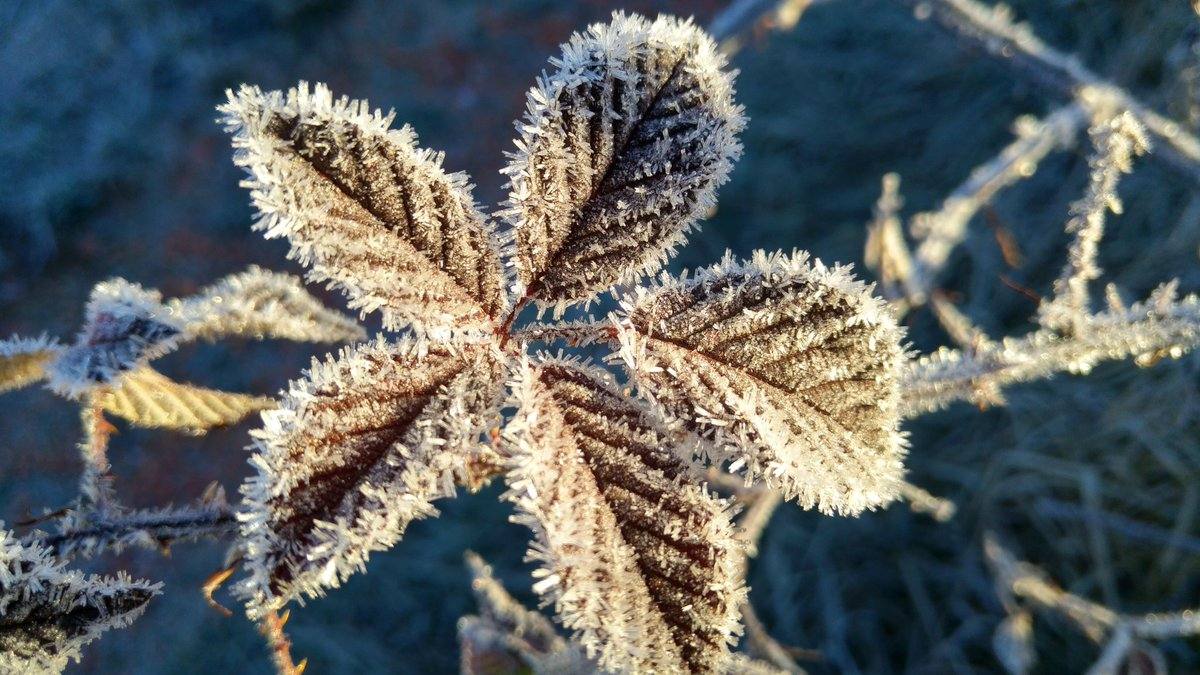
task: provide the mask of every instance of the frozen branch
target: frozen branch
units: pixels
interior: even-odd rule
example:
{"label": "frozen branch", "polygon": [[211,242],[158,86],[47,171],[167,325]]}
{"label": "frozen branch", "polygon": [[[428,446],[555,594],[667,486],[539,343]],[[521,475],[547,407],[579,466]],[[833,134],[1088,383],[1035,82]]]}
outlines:
{"label": "frozen branch", "polygon": [[1087,122],[1087,112],[1079,105],[1073,104],[1056,110],[1043,119],[1019,118],[1013,127],[1017,138],[994,157],[974,169],[968,178],[945,199],[938,210],[915,215],[910,222],[910,231],[916,243],[912,266],[912,278],[906,282],[909,305],[916,306],[927,300],[936,286],[936,281],[954,249],[966,239],[970,220],[1002,190],[1033,175],[1039,163],[1054,150],[1072,146],[1080,130]]}
{"label": "frozen branch", "polygon": [[1089,160],[1091,172],[1087,193],[1071,207],[1072,216],[1065,229],[1073,236],[1066,263],[1054,286],[1054,297],[1039,308],[1039,323],[1046,327],[1070,333],[1077,333],[1085,327],[1091,303],[1088,283],[1100,277],[1101,271],[1095,262],[1108,211],[1121,214],[1123,205],[1115,192],[1121,176],[1132,171],[1133,158],[1148,151],[1149,147],[1142,127],[1130,113],[1123,113],[1098,124],[1090,131],[1095,151]]}
{"label": "frozen branch", "polygon": [[90,511],[71,513],[61,522],[58,534],[51,535],[37,534],[31,536],[42,545],[52,550],[57,557],[91,556],[108,551],[118,552],[124,548],[138,546],[161,549],[177,542],[195,541],[206,538],[223,539],[232,537],[238,528],[232,508],[223,503],[203,503],[195,506],[148,509],[119,513]]}
{"label": "frozen branch", "polygon": [[1133,358],[1138,365],[1149,366],[1164,357],[1178,358],[1200,344],[1200,300],[1194,295],[1177,298],[1175,281],[1159,287],[1146,301],[1127,307],[1115,306],[1083,318],[1081,331],[1071,335],[1061,335],[1043,328],[1021,337],[1011,337],[986,344],[972,351],[945,348],[907,363],[901,378],[901,410],[906,417],[913,417],[940,409],[955,401],[966,400],[985,405],[996,400],[1001,389],[1013,384],[1048,378],[1062,372],[1083,374],[1102,361]]}
{"label": "frozen branch", "polygon": [[1200,634],[1200,612],[1193,610],[1169,613],[1154,613],[1142,615],[1124,615],[1109,608],[1066,591],[1053,582],[1040,568],[1019,560],[999,543],[993,535],[987,534],[984,543],[985,556],[995,578],[997,591],[1006,606],[1016,604],[1020,600],[1030,603],[1034,608],[1064,617],[1076,626],[1094,642],[1105,645],[1100,658],[1088,672],[1096,675],[1117,673],[1136,643],[1134,639],[1149,640],[1163,640]]}
{"label": "frozen branch", "polygon": [[829,0],[735,0],[717,15],[709,24],[708,31],[719,44],[720,51],[727,56],[734,54],[743,47],[750,33],[760,27],[781,30],[791,30],[810,6],[824,2]]}
{"label": "frozen branch", "polygon": [[899,491],[900,498],[907,502],[913,512],[926,514],[939,522],[947,522],[954,517],[957,507],[953,501],[936,496],[924,489],[905,480],[900,486]]}
{"label": "frozen branch", "polygon": [[1094,114],[1108,115],[1117,110],[1128,110],[1144,125],[1160,149],[1156,155],[1166,166],[1194,182],[1200,182],[1200,141],[1176,122],[1154,111],[1128,92],[1095,74],[1078,60],[1047,45],[1026,26],[1014,23],[1011,10],[1003,4],[989,6],[975,0],[898,0],[913,8],[918,18],[930,18],[943,28],[1010,65],[1019,73],[1031,81],[1078,102]]}

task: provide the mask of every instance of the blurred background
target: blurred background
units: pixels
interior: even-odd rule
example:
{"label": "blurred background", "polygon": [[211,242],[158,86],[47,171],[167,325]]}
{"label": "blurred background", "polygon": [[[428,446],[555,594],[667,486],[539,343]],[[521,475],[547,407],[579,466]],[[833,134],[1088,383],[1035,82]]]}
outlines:
{"label": "blurred background", "polygon": [[[0,334],[74,336],[91,285],[115,275],[179,296],[253,263],[298,274],[283,245],[250,232],[251,211],[214,110],[228,88],[246,81],[276,90],[306,79],[396,110],[429,147],[445,150],[447,167],[472,174],[482,204],[502,198],[501,166],[529,85],[568,34],[619,9],[692,15],[705,24],[726,4],[721,0],[687,2],[267,0],[208,2],[0,0]],[[781,643],[820,651],[823,660],[803,662],[815,673],[999,672],[990,641],[1003,612],[981,559],[980,533],[993,529],[1072,591],[1126,612],[1184,609],[1200,600],[1200,362],[1191,357],[1140,370],[1127,362],[1012,390],[1008,407],[982,411],[963,404],[912,423],[911,482],[958,503],[959,515],[944,525],[900,505],[855,519],[829,518],[784,506],[768,529],[749,581],[761,617]],[[933,208],[979,164],[1008,144],[1015,117],[1046,112],[1059,102],[922,22],[894,0],[840,0],[815,6],[788,32],[756,32],[734,60],[748,116],[745,157],[721,192],[719,210],[673,264],[676,269],[710,263],[728,248],[742,256],[757,248],[805,248],[826,261],[861,262],[865,228],[885,172],[901,174],[906,215]],[[531,599],[522,528],[510,524],[496,486],[444,505],[442,518],[416,523],[395,550],[373,556],[368,570],[331,596],[294,611],[288,630],[311,672],[453,672],[457,667],[456,619],[472,609],[461,552],[471,547],[491,562],[514,594]],[[1068,204],[1082,193],[1088,167],[1080,151],[1052,154],[1035,177],[1006,192],[979,216],[943,278],[945,289],[969,316],[994,335],[1023,333],[1036,304],[1014,285],[1043,295],[1062,264]],[[226,619],[205,605],[197,587],[222,564],[224,545],[178,545],[168,557],[142,550],[80,564],[165,581],[166,592],[134,626],[87,647],[80,673],[272,672],[266,647],[241,613]],[[1020,0],[1014,10],[1045,39],[1184,123],[1194,125],[1199,77],[1196,16],[1183,0]],[[1121,187],[1127,212],[1111,221],[1100,263],[1130,298],[1175,275],[1187,292],[1199,289],[1200,200],[1194,188],[1145,159]],[[77,490],[79,422],[74,408],[40,389],[6,394],[0,419],[0,516],[8,523],[68,504]],[[122,428],[111,449],[119,494],[135,506],[190,501],[216,478],[233,494],[248,469],[245,425],[198,438]],[[172,377],[225,389],[274,394],[322,348],[233,342],[188,347],[159,363]],[[1096,657],[1097,647],[1060,619],[1040,617],[1034,622],[1039,673],[1080,672]],[[948,341],[925,309],[908,318],[914,346],[926,350]],[[1176,672],[1200,672],[1199,643],[1178,640],[1162,645]],[[1013,266],[1002,257],[995,233],[1010,233],[1021,253]]]}

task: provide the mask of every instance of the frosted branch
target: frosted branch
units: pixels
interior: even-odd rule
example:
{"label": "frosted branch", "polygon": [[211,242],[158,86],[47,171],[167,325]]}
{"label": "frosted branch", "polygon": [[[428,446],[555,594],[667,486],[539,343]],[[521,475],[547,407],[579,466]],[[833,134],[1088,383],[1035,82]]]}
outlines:
{"label": "frosted branch", "polygon": [[1038,567],[1019,560],[990,534],[985,535],[984,546],[985,556],[995,578],[997,591],[1007,606],[1023,599],[1037,609],[1064,617],[1094,642],[1106,644],[1100,658],[1088,672],[1096,675],[1120,672],[1120,667],[1138,639],[1147,640],[1162,640],[1200,634],[1200,610],[1185,610],[1180,612],[1124,615],[1102,605],[1063,590]]}
{"label": "frosted branch", "polygon": [[57,557],[92,556],[107,552],[119,552],[125,548],[138,547],[161,549],[174,543],[196,541],[207,538],[224,539],[232,537],[237,531],[236,518],[231,508],[223,503],[198,505],[187,507],[169,507],[123,512],[101,512],[90,510],[70,514],[61,522],[58,534],[36,534],[31,537],[54,552]]}
{"label": "frosted branch", "polygon": [[1128,110],[1143,124],[1161,149],[1156,155],[1166,166],[1192,181],[1200,182],[1200,141],[1176,122],[1154,111],[1128,92],[1095,74],[1076,58],[1061,52],[1046,44],[1025,25],[1013,23],[1012,10],[1002,4],[990,6],[974,0],[898,0],[912,7],[919,18],[931,18],[940,26],[1011,66],[1024,77],[1061,95],[1076,100],[1094,114],[1109,114],[1114,110]]}
{"label": "frosted branch", "polygon": [[751,35],[759,29],[789,30],[794,27],[808,8],[829,0],[735,0],[713,18],[707,30],[719,44],[720,51],[727,56],[734,54],[744,46]]}
{"label": "frosted branch", "polygon": [[968,178],[945,199],[938,210],[915,215],[910,222],[910,231],[916,243],[912,264],[911,278],[903,280],[909,307],[920,305],[930,297],[940,274],[954,249],[965,240],[970,220],[1002,190],[1033,175],[1039,163],[1052,151],[1072,146],[1078,133],[1087,121],[1086,111],[1076,103],[1054,111],[1043,119],[1019,118],[1014,125],[1017,138],[997,155],[974,169]]}
{"label": "frosted branch", "polygon": [[901,376],[901,407],[903,416],[911,417],[938,410],[955,401],[966,400],[983,405],[997,400],[1001,389],[1014,384],[1047,378],[1061,372],[1084,374],[1101,361],[1133,359],[1141,366],[1151,365],[1164,357],[1178,358],[1200,344],[1200,301],[1194,294],[1177,299],[1175,281],[1159,287],[1146,301],[1128,307],[1114,306],[1084,318],[1079,333],[1061,335],[1043,328],[1021,337],[1011,337],[986,344],[975,350],[942,349],[907,363]]}

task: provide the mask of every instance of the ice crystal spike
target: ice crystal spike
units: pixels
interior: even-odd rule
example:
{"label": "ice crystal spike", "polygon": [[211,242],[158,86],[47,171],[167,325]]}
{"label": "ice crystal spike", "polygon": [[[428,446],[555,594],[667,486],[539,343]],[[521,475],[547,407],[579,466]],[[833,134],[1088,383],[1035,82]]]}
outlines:
{"label": "ice crystal spike", "polygon": [[232,336],[258,339],[273,338],[307,342],[350,342],[365,339],[365,330],[349,317],[326,307],[304,289],[301,280],[296,277],[251,266],[246,271],[226,277],[192,297],[173,301],[167,306],[186,323],[189,336],[211,340]]}
{"label": "ice crystal spike", "polygon": [[619,325],[622,358],[639,390],[667,416],[712,442],[711,459],[745,469],[751,478],[767,482],[801,505],[830,513],[854,514],[894,499],[901,478],[905,444],[898,430],[898,374],[905,357],[901,332],[885,305],[843,267],[828,268],[804,254],[757,253],[748,261],[734,261],[731,257],[690,277],[665,278],[655,287],[641,288],[621,299],[626,312]]}
{"label": "ice crystal spike", "polygon": [[110,384],[123,374],[175,349],[179,343],[184,329],[182,322],[163,307],[160,293],[121,279],[115,279],[97,285],[93,290],[86,312],[86,323],[75,343],[47,367],[49,386],[59,394],[74,398],[97,386]]}
{"label": "ice crystal spike", "polygon": [[245,499],[240,511],[246,567],[252,576],[241,585],[253,617],[301,596],[316,597],[364,567],[369,553],[393,546],[410,521],[435,514],[432,500],[453,495],[472,458],[484,452],[480,435],[498,421],[504,367],[488,345],[432,343],[407,338],[393,344],[381,339],[345,350],[325,362],[315,362],[305,379],[293,382],[279,409],[263,413],[263,427],[255,433],[257,451],[250,460],[257,473],[241,488]]}
{"label": "ice crystal spike", "polygon": [[290,255],[310,267],[309,278],[339,287],[349,295],[352,306],[365,312],[380,310],[386,327],[393,330],[408,326],[433,334],[487,329],[503,314],[505,281],[492,228],[476,207],[465,175],[444,172],[441,154],[417,147],[416,133],[409,127],[390,129],[393,115],[371,110],[366,102],[334,97],[326,86],[302,83],[285,94],[243,85],[220,109],[238,152],[234,161],[250,174],[246,182],[260,216],[257,227],[269,237],[286,237],[292,246]]}
{"label": "ice crystal spike", "polygon": [[115,578],[89,575],[64,568],[64,563],[54,558],[48,549],[35,542],[23,542],[0,526],[0,673],[59,673],[73,660],[78,660],[81,648],[108,630],[126,626],[143,612],[148,601],[159,592],[160,584],[132,580],[122,574]]}
{"label": "ice crystal spike", "polygon": [[559,620],[604,669],[637,672],[706,672],[720,670],[729,659],[728,644],[740,630],[738,607],[746,597],[740,574],[741,546],[734,534],[729,506],[692,479],[687,463],[665,448],[668,438],[640,402],[622,394],[601,370],[559,357],[522,362],[511,388],[517,412],[505,431],[506,447],[512,458],[507,497],[517,505],[517,520],[531,528],[536,538],[527,557],[538,565],[536,590],[553,602]]}
{"label": "ice crystal spike", "polygon": [[690,22],[664,16],[654,20],[617,12],[609,24],[595,24],[562,46],[562,55],[550,61],[556,72],[542,77],[528,95],[526,116],[517,126],[520,134],[506,170],[511,189],[503,214],[514,228],[518,279],[524,293],[546,305],[562,305],[589,299],[614,284],[629,282],[658,270],[702,215],[715,205],[715,189],[725,181],[742,148],[736,138],[744,125],[742,108],[733,102],[733,77],[711,38]]}
{"label": "ice crystal spike", "polygon": [[0,393],[30,385],[45,378],[47,366],[60,355],[63,349],[57,341],[45,336],[37,338],[23,338],[14,336],[9,339],[0,341]]}

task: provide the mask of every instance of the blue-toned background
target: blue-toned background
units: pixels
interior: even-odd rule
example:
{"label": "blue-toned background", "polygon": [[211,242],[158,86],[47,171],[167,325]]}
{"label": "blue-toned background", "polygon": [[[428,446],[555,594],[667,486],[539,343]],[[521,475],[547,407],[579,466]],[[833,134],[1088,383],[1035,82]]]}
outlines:
{"label": "blue-toned background", "polygon": [[[494,2],[270,0],[210,2],[0,0],[0,333],[73,335],[91,284],[117,274],[178,296],[252,263],[298,273],[281,245],[249,232],[251,211],[214,110],[228,88],[245,81],[280,89],[306,78],[395,110],[419,131],[423,145],[447,151],[447,167],[472,173],[484,204],[501,198],[500,168],[528,87],[569,32],[619,9],[689,14],[706,23],[724,2]],[[1021,553],[1079,593],[1130,612],[1195,606],[1200,595],[1200,390],[1194,357],[1141,371],[1129,364],[1105,365],[1087,379],[1067,378],[1015,389],[1006,408],[982,413],[964,405],[913,424],[912,481],[959,503],[960,516],[945,526],[900,506],[849,521],[782,509],[768,533],[750,579],[760,614],[781,642],[822,651],[814,672],[993,672],[999,668],[990,651],[992,630],[1003,615],[980,560],[979,535],[985,528],[1005,531]],[[930,208],[1011,138],[1010,125],[1021,113],[1043,114],[1056,103],[1000,65],[976,55],[887,0],[840,0],[812,8],[792,32],[757,35],[734,61],[749,118],[745,158],[722,191],[719,211],[675,262],[676,269],[712,262],[727,248],[742,256],[757,248],[805,248],[827,261],[861,262],[864,230],[884,172],[900,172],[907,214]],[[522,529],[509,524],[496,488],[446,504],[442,518],[414,524],[403,542],[330,597],[293,612],[289,630],[312,672],[452,672],[457,666],[455,622],[471,605],[460,553],[467,547],[483,553],[520,597],[530,598]],[[1078,152],[1049,157],[1035,178],[1006,193],[980,216],[947,272],[946,289],[969,315],[993,333],[1026,331],[1034,304],[1010,285],[1045,293],[1061,265],[1067,207],[1085,185],[1086,163]],[[77,673],[270,672],[266,648],[244,617],[223,618],[204,604],[197,586],[222,563],[222,545],[177,546],[169,558],[137,551],[83,564],[166,581],[166,592],[137,624],[90,647]],[[1023,0],[1014,4],[1043,37],[1188,125],[1195,101],[1197,19],[1183,0]],[[1177,274],[1187,290],[1199,289],[1200,198],[1173,175],[1144,160],[1122,187],[1127,213],[1113,221],[1100,261],[1129,297]],[[76,486],[78,421],[72,407],[36,388],[0,398],[0,518],[9,523],[69,503]],[[112,457],[121,495],[137,505],[189,501],[217,478],[234,494],[247,468],[245,426],[197,438],[124,429],[113,441]],[[187,348],[162,363],[170,376],[221,388],[274,394],[319,351],[302,345],[230,343]],[[1097,649],[1059,620],[1038,620],[1037,644],[1044,672],[1078,672],[1095,658]],[[912,340],[923,350],[946,341],[926,312],[910,318]],[[1200,670],[1196,642],[1164,646],[1180,673]],[[1011,232],[1022,252],[1019,266],[1006,268],[994,232]],[[1071,517],[1088,493],[1100,519]]]}

